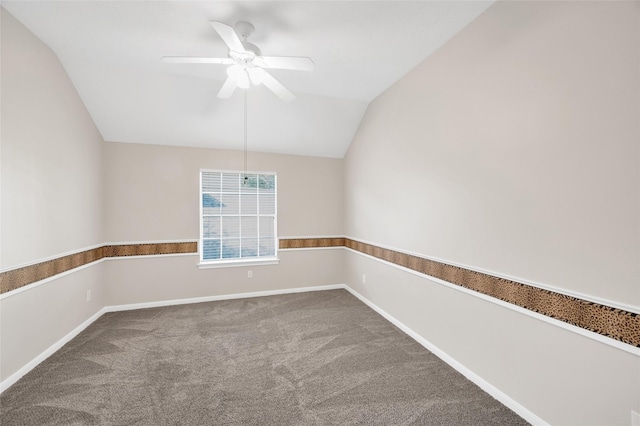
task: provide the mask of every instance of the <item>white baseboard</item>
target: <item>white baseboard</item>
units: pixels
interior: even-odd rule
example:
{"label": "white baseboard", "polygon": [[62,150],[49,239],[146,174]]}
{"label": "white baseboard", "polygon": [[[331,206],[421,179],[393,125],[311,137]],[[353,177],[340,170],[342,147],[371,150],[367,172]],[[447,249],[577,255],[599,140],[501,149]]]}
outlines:
{"label": "white baseboard", "polygon": [[351,288],[345,285],[344,288],[356,297],[420,344],[438,357],[494,398],[513,411],[530,423],[535,426],[549,426],[547,422],[540,418],[494,386],[479,376],[459,362],[415,332],[410,328]]}
{"label": "white baseboard", "polygon": [[106,312],[106,308],[103,307],[89,318],[33,359],[17,371],[0,383],[0,393],[4,392],[7,389],[35,367],[54,353],[84,330]]}
{"label": "white baseboard", "polygon": [[185,299],[179,299],[121,305],[105,306],[89,318],[5,380],[0,383],[0,394],[7,389],[35,367],[62,347],[105,313],[157,307],[196,303],[258,297],[306,292],[340,289],[345,289],[372,309],[452,367],[493,397],[522,417],[533,425],[548,426],[546,422],[517,402],[428,341],[391,315],[345,284],[330,285],[265,291],[201,297]]}
{"label": "white baseboard", "polygon": [[106,312],[114,312],[139,309],[168,306],[197,303],[225,300],[259,297],[285,294],[317,291],[339,289],[343,289],[347,287],[342,284],[333,285],[305,287],[255,292],[230,294],[224,295],[197,297],[198,298],[178,299],[131,304],[109,306],[105,307]]}

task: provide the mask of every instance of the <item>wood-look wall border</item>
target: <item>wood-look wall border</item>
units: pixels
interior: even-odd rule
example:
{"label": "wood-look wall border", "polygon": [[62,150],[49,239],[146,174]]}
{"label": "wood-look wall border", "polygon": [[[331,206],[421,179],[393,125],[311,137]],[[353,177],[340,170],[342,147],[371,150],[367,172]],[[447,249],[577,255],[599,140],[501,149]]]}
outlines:
{"label": "wood-look wall border", "polygon": [[347,238],[310,238],[281,240],[280,249],[324,247],[338,246],[341,241],[348,248],[394,264],[503,301],[523,308],[640,348],[640,315],[631,312],[506,279],[460,267],[389,249]]}
{"label": "wood-look wall border", "polygon": [[345,238],[341,237],[330,237],[326,238],[318,237],[313,238],[299,238],[279,239],[279,248],[282,249],[316,248],[337,247],[341,247],[345,246]]}
{"label": "wood-look wall border", "polygon": [[14,269],[0,273],[0,294],[15,290],[25,286],[54,276],[99,260],[104,258],[129,256],[197,253],[197,242],[175,242],[171,243],[155,243],[107,245],[68,255],[31,265]]}

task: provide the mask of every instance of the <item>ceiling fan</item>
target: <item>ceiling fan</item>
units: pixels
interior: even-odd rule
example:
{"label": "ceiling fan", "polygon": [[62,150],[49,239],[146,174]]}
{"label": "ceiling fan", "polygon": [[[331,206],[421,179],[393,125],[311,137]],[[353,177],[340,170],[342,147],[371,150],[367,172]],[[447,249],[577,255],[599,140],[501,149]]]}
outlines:
{"label": "ceiling fan", "polygon": [[263,84],[283,100],[289,102],[296,96],[264,69],[279,69],[309,71],[314,71],[314,63],[309,57],[302,57],[262,56],[259,48],[246,40],[254,32],[255,28],[251,23],[241,21],[235,24],[236,31],[229,25],[216,21],[209,21],[214,29],[229,48],[228,58],[194,57],[184,57],[166,56],[161,59],[168,63],[189,63],[230,65],[227,69],[227,79],[218,93],[218,98],[229,98],[237,87],[248,89],[251,83],[256,85]]}

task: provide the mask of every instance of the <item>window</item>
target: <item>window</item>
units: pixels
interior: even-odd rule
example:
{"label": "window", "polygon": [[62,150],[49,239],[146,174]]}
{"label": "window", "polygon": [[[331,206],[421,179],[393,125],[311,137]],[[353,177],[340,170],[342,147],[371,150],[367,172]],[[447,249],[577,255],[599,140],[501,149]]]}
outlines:
{"label": "window", "polygon": [[276,175],[271,173],[249,173],[202,170],[201,176],[200,266],[229,266],[247,263],[276,263],[277,226],[276,213],[277,208]]}

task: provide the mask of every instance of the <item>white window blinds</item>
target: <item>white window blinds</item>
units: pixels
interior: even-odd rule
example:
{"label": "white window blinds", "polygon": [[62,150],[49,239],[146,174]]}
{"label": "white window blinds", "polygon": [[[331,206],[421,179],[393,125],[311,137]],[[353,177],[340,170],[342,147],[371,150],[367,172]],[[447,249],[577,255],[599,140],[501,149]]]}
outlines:
{"label": "white window blinds", "polygon": [[276,175],[265,173],[249,173],[218,171],[201,171],[201,262],[215,262],[275,258],[276,254],[276,214],[277,206]]}

